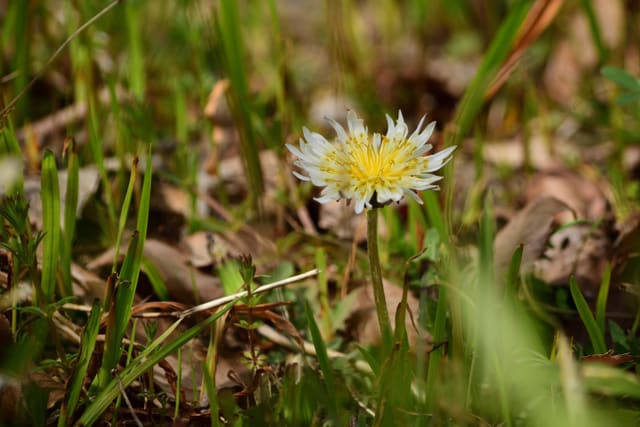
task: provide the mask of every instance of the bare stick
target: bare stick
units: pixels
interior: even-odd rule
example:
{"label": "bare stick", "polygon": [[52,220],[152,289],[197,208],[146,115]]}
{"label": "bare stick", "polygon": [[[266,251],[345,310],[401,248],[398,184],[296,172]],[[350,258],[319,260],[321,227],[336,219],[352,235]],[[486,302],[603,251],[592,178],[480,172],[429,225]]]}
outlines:
{"label": "bare stick", "polygon": [[[187,317],[193,314],[219,307],[237,299],[245,297],[248,295],[248,291],[242,291],[237,293],[213,300],[190,308],[181,312],[177,312],[176,315],[181,318]],[[265,285],[259,287],[252,291],[252,294],[258,294],[299,281],[318,274],[319,270],[318,269],[314,269],[307,272]],[[150,315],[155,313],[146,313]]]}

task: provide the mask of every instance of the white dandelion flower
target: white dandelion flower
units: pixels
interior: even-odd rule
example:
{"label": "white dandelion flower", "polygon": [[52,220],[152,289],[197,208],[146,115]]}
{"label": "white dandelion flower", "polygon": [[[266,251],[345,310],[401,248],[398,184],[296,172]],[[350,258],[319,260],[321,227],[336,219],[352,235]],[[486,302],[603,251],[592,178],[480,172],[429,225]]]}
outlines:
{"label": "white dandelion flower", "polygon": [[362,120],[350,110],[347,115],[347,130],[334,120],[329,120],[337,135],[336,139],[330,142],[323,136],[304,128],[303,136],[298,147],[288,144],[286,148],[298,158],[295,163],[306,175],[294,171],[295,176],[304,181],[309,181],[316,186],[323,187],[321,194],[316,200],[321,203],[342,199],[353,200],[356,213],[361,213],[365,207],[370,208],[394,201],[400,201],[404,195],[422,203],[416,191],[438,189],[436,183],[443,177],[433,174],[447,163],[456,147],[449,147],[432,155],[423,155],[432,149],[432,145],[427,143],[435,127],[435,122],[431,122],[423,129],[424,116],[411,136],[400,111],[395,122],[387,115],[388,129],[385,135],[375,133],[370,136]]}

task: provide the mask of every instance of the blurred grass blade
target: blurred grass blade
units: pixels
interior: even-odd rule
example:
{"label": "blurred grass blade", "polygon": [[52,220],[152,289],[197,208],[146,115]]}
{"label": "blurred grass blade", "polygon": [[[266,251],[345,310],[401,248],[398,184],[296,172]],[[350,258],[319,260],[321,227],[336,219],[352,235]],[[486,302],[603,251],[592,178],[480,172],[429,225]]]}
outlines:
{"label": "blurred grass blade", "polygon": [[214,378],[210,369],[207,363],[202,363],[203,375],[203,382],[204,382],[208,399],[210,412],[210,421],[212,427],[217,427],[222,425],[219,419],[219,411],[217,397],[217,392],[215,383]]}
{"label": "blurred grass blade", "polygon": [[507,277],[505,287],[506,295],[516,295],[518,289],[520,274],[520,269],[522,260],[523,252],[523,245],[519,245],[517,249],[515,250],[511,260],[507,274]]}
{"label": "blurred grass blade", "polygon": [[73,373],[68,390],[66,404],[61,408],[60,417],[58,420],[58,427],[69,425],[69,420],[72,418],[80,397],[80,394],[94,350],[100,324],[101,312],[101,301],[95,300],[91,311],[83,332],[79,355]]}
{"label": "blurred grass blade", "polygon": [[246,66],[244,57],[245,51],[241,30],[244,24],[240,22],[238,7],[236,0],[220,0],[214,16],[214,26],[216,39],[219,44],[220,59],[229,80],[228,98],[230,107],[240,134],[241,152],[251,200],[254,207],[259,208],[259,200],[264,190],[262,171],[256,139],[253,121],[253,110],[251,104]]}
{"label": "blurred grass blade", "polygon": [[89,102],[89,146],[94,161],[98,169],[103,189],[105,203],[107,207],[108,220],[107,227],[111,235],[115,233],[116,219],[116,212],[112,187],[111,182],[108,176],[105,164],[103,152],[103,147],[99,133],[97,114],[94,97],[90,95]]}
{"label": "blurred grass blade", "polygon": [[611,264],[607,262],[600,285],[600,287],[597,298],[596,303],[596,322],[600,330],[604,334],[605,329],[606,311],[610,285],[611,279]]}
{"label": "blurred grass blade", "polygon": [[518,30],[517,35],[513,41],[508,55],[502,63],[493,80],[486,91],[485,100],[492,98],[508,79],[517,65],[519,60],[527,49],[527,48],[533,44],[553,21],[565,0],[535,0],[529,9],[525,18],[522,24]]}
{"label": "blurred grass blade", "polygon": [[329,406],[328,410],[330,418],[338,425],[338,405],[336,398],[334,375],[330,364],[326,346],[324,342],[308,302],[305,300],[305,311],[314,346],[315,348],[318,361],[325,380],[327,402]]}
{"label": "blurred grass blade", "polygon": [[[429,358],[427,372],[427,381],[425,389],[425,393],[427,397],[426,407],[428,412],[435,412],[436,398],[438,394],[438,373],[440,370],[441,361],[444,355],[444,345],[431,351]],[[448,294],[446,286],[438,286],[438,299],[434,324],[432,334],[435,343],[442,343],[446,338],[446,326],[447,316]]]}
{"label": "blurred grass blade", "polygon": [[581,3],[587,17],[593,40],[598,52],[598,61],[601,65],[609,57],[609,52],[605,44],[596,12],[593,5],[594,1],[592,0],[582,0]]}
{"label": "blurred grass blade", "polygon": [[155,293],[159,300],[170,300],[169,292],[163,279],[159,269],[149,258],[143,256],[142,261],[142,266],[148,279]]}
{"label": "blurred grass blade", "polygon": [[509,13],[502,23],[490,45],[474,78],[464,94],[456,110],[453,132],[449,133],[445,141],[445,146],[458,145],[462,139],[469,131],[484,102],[486,92],[496,73],[509,53],[517,37],[521,26],[531,5],[531,1],[520,0],[511,6]]}
{"label": "blurred grass blade", "polygon": [[43,159],[41,171],[41,188],[43,231],[45,234],[43,240],[43,250],[41,282],[40,287],[44,301],[39,302],[44,303],[52,302],[54,298],[56,285],[56,275],[60,245],[60,201],[58,175],[55,159],[53,153],[46,151]]}
{"label": "blurred grass blade", "polygon": [[72,246],[75,232],[76,214],[78,204],[79,184],[79,163],[76,151],[76,145],[73,138],[68,138],[65,142],[65,151],[67,159],[67,182],[64,215],[64,230],[60,254],[61,259],[60,264],[62,272],[63,284],[63,289],[66,297],[73,295],[71,271],[72,255]]}
{"label": "blurred grass blade", "polygon": [[142,2],[126,1],[124,5],[125,18],[128,40],[129,85],[133,94],[137,100],[143,100],[146,86],[144,66],[144,56],[140,28],[140,17],[139,10]]}
{"label": "blurred grass blade", "polygon": [[637,376],[630,372],[626,372],[618,368],[598,363],[586,363],[582,365],[582,371],[585,388],[595,393],[599,393],[609,396],[616,396],[640,400],[640,382]]}
{"label": "blurred grass blade", "polygon": [[589,336],[593,347],[594,353],[599,354],[605,354],[607,349],[605,343],[603,331],[599,327],[575,279],[572,275],[570,279],[570,291],[579,314]]}
{"label": "blurred grass blade", "polygon": [[481,219],[479,232],[478,257],[478,264],[479,282],[487,286],[495,286],[494,273],[494,249],[495,225],[491,207],[493,202],[490,194],[486,197],[485,206]]}
{"label": "blurred grass blade", "polygon": [[[175,330],[182,321],[182,319],[177,320],[161,335],[149,344],[146,349],[142,352],[124,368],[120,374],[120,382],[123,387],[127,387],[135,380],[142,375],[167,356],[176,351],[190,340],[200,335],[214,322],[228,311],[236,303],[233,301],[220,309],[200,324],[194,326],[180,334],[166,344],[162,345]],[[120,387],[118,380],[114,378],[108,384],[88,407],[76,423],[76,426],[90,425],[96,422],[99,418],[109,407],[113,401],[120,393]]]}

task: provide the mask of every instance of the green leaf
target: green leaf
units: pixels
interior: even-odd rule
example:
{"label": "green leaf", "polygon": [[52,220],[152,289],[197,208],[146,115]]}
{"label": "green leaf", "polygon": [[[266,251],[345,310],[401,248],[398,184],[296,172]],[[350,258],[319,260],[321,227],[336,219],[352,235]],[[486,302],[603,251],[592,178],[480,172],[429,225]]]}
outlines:
{"label": "green leaf", "polygon": [[595,353],[598,354],[604,354],[607,350],[603,332],[599,327],[575,279],[572,275],[570,279],[570,291],[581,319],[584,324],[589,336]]}
{"label": "green leaf", "polygon": [[640,101],[640,90],[636,90],[638,91],[620,94],[616,99],[616,103],[619,105],[626,105],[638,102]]}
{"label": "green leaf", "polygon": [[630,349],[628,337],[624,330],[615,322],[609,318],[609,329],[611,337],[613,343],[620,346],[626,350]]}
{"label": "green leaf", "polygon": [[602,75],[608,79],[612,81],[621,87],[628,89],[632,91],[636,91],[640,90],[640,79],[638,79],[629,74],[626,70],[616,67],[610,66],[606,66],[601,69]]}
{"label": "green leaf", "polygon": [[78,157],[76,151],[75,141],[72,138],[65,140],[67,161],[67,183],[64,214],[64,230],[61,248],[61,259],[60,263],[62,272],[63,282],[63,289],[67,297],[73,294],[71,271],[71,261],[72,246],[75,232],[76,214],[78,204],[79,184],[79,168]]}
{"label": "green leaf", "polygon": [[164,281],[160,272],[156,265],[147,257],[142,257],[142,268],[144,269],[146,276],[149,280],[154,291],[159,300],[165,300],[165,301],[169,299],[169,292]]}
{"label": "green leaf", "polygon": [[54,156],[50,151],[46,151],[43,159],[41,173],[41,187],[43,230],[45,234],[43,240],[43,254],[41,284],[41,291],[45,302],[52,302],[54,298],[56,285],[56,273],[58,265],[58,260],[60,248],[60,200],[57,167]]}
{"label": "green leaf", "polygon": [[605,328],[605,323],[606,309],[609,291],[611,275],[611,266],[608,262],[605,267],[604,273],[601,282],[596,302],[596,321],[599,328],[604,334]]}

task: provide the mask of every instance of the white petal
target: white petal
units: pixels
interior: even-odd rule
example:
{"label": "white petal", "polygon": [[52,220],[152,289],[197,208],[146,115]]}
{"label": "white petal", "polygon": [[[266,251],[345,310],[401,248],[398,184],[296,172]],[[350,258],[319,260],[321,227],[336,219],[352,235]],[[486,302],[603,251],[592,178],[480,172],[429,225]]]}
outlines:
{"label": "white petal", "polygon": [[292,174],[297,178],[303,181],[310,181],[311,179],[309,177],[302,175],[299,173],[295,171],[292,171]]}
{"label": "white petal", "polygon": [[407,189],[403,189],[403,192],[407,197],[412,199],[420,204],[423,204],[423,202],[419,195],[417,194],[413,191]]}
{"label": "white petal", "polygon": [[351,135],[366,133],[366,128],[364,127],[364,123],[362,119],[359,119],[353,110],[349,110],[347,114],[347,119],[349,131]]}
{"label": "white petal", "polygon": [[392,118],[387,114],[386,113],[386,117],[388,129],[386,135],[388,137],[389,137],[394,133],[395,125]]}
{"label": "white petal", "polygon": [[425,129],[419,134],[417,128],[409,138],[417,147],[421,146],[427,142],[432,135],[436,125],[436,121],[429,123]]}
{"label": "white petal", "polygon": [[343,143],[347,140],[348,136],[346,132],[342,126],[336,121],[334,119],[328,118],[327,119],[336,132],[338,141],[342,143]]}
{"label": "white petal", "polygon": [[299,158],[301,158],[305,157],[301,151],[296,147],[290,144],[286,144],[287,149],[294,155]]}
{"label": "white petal", "polygon": [[452,152],[456,149],[456,146],[452,146],[432,155],[426,157],[428,160],[429,167],[423,172],[432,172],[437,170],[444,166],[451,158],[450,156]]}
{"label": "white petal", "polygon": [[373,146],[377,149],[380,147],[382,138],[380,134],[376,133],[374,133],[372,139]]}

